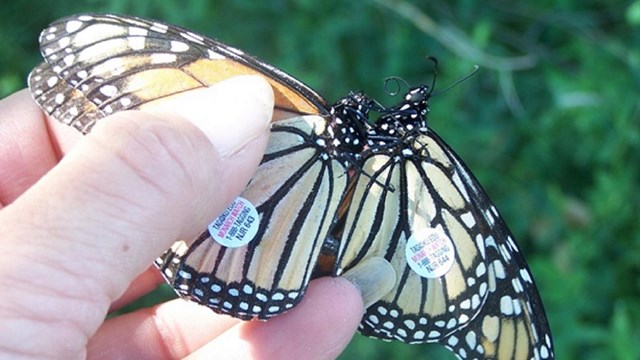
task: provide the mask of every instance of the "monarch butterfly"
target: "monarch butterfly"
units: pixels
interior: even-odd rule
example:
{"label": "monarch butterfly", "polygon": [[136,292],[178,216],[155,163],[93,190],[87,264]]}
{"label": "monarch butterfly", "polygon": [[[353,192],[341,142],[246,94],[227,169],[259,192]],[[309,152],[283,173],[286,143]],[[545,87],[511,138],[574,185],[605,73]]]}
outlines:
{"label": "monarch butterfly", "polygon": [[[87,134],[99,119],[118,111],[137,108],[156,99],[205,86],[239,74],[258,74],[268,80],[274,91],[277,109],[293,112],[297,117],[273,119],[271,139],[261,165],[239,200],[227,209],[227,213],[252,220],[255,237],[246,245],[231,248],[213,240],[215,230],[207,229],[195,240],[178,242],[155,262],[179,295],[240,319],[265,319],[292,308],[300,301],[311,278],[325,274],[339,275],[374,255],[384,257],[395,269],[399,277],[392,291],[367,309],[359,329],[363,334],[386,340],[396,339],[407,343],[440,342],[460,358],[515,359],[550,359],[554,358],[551,334],[541,300],[527,265],[508,228],[474,176],[453,151],[427,124],[428,103],[433,86],[412,87],[398,105],[387,108],[360,92],[353,92],[332,105],[304,84],[276,68],[227,45],[178,27],[144,19],[117,15],[84,14],[57,20],[42,32],[40,42],[44,62],[31,72],[28,84],[37,103],[51,116]],[[329,265],[318,263],[319,254],[329,257]]]}

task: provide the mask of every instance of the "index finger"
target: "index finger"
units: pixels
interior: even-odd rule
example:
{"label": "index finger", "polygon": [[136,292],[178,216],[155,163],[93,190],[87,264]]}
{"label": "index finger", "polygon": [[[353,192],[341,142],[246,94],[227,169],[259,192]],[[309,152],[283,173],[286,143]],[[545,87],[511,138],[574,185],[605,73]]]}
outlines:
{"label": "index finger", "polygon": [[80,135],[76,131],[56,122],[49,120],[32,99],[28,90],[24,89],[0,101],[0,208],[12,202],[46,173],[57,164],[62,156],[62,150],[69,146]]}

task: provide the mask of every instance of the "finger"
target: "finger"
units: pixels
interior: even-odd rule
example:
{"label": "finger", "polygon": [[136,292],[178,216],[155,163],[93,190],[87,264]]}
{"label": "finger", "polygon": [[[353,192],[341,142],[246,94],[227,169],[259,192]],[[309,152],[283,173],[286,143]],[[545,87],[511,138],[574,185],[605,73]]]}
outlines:
{"label": "finger", "polygon": [[224,354],[222,358],[237,359],[334,359],[343,351],[354,334],[364,313],[362,300],[359,290],[347,280],[342,278],[320,278],[312,282],[301,303],[288,312],[264,322],[255,321],[240,323],[193,353],[188,359],[207,359]]}
{"label": "finger", "polygon": [[10,203],[32,185],[58,162],[58,155],[56,149],[49,136],[46,118],[34,102],[26,89],[9,96],[0,102],[0,203],[5,205]]}
{"label": "finger", "polygon": [[[0,286],[4,288],[0,316],[13,317],[16,312],[26,315],[13,321],[0,321],[0,332],[24,321],[44,320],[64,328],[53,329],[54,335],[41,338],[41,346],[30,344],[30,350],[62,346],[73,357],[83,345],[82,340],[94,332],[102,321],[109,304],[121,295],[129,283],[175,240],[191,238],[227,206],[246,184],[260,160],[268,135],[268,124],[273,106],[273,95],[268,84],[259,78],[245,77],[187,94],[162,105],[181,110],[192,123],[174,114],[145,112],[124,112],[103,120],[57,165],[21,196],[0,212],[0,247],[12,251],[0,253]],[[17,343],[17,339],[2,338],[0,346]]]}
{"label": "finger", "polygon": [[177,299],[152,308],[144,309],[107,320],[95,335],[90,340],[87,352],[89,358],[94,360],[105,359],[131,358],[140,359],[179,359],[189,354],[203,345],[226,331],[240,321],[225,315],[219,315],[207,308],[181,299]]}
{"label": "finger", "polygon": [[146,270],[135,278],[121,296],[110,305],[109,312],[115,311],[156,289],[160,284],[164,283],[164,279],[156,267],[152,265]]}
{"label": "finger", "polygon": [[88,350],[88,356],[93,359],[106,359],[128,357],[140,359],[180,359],[192,354],[189,358],[249,359],[253,358],[276,359],[282,358],[329,359],[337,357],[350,341],[363,315],[363,305],[360,293],[349,281],[341,278],[321,278],[313,281],[300,304],[288,312],[265,322],[261,321],[241,322],[228,316],[215,314],[209,308],[180,300],[172,301],[153,308],[139,311],[108,320],[91,341]]}

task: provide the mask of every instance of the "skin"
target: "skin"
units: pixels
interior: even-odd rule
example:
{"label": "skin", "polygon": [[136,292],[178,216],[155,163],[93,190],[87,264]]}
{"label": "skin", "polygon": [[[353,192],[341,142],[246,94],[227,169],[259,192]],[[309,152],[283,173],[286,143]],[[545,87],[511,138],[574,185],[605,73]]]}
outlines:
{"label": "skin", "polygon": [[273,98],[270,88],[261,78],[243,77],[169,99],[139,111],[122,112],[100,121],[86,137],[47,118],[24,89],[0,101],[0,273],[0,358],[116,359],[121,358],[152,359],[195,358],[266,359],[283,358],[334,359],[349,342],[363,313],[362,299],[356,287],[343,278],[324,278],[313,281],[302,303],[290,311],[267,322],[240,322],[189,302],[174,300],[104,321],[107,314],[155,288],[162,281],[157,271],[148,265],[176,240],[194,237],[239,194],[256,169],[268,140]]}

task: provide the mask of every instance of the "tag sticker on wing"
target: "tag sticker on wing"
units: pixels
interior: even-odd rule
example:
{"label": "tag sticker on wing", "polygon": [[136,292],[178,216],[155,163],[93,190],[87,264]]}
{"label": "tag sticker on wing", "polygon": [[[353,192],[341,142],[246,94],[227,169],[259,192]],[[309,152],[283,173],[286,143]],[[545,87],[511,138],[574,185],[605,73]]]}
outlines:
{"label": "tag sticker on wing", "polygon": [[406,253],[406,259],[408,264],[412,270],[422,277],[429,278],[437,278],[446,274],[451,268],[455,260],[455,249],[451,240],[441,229],[427,228],[414,233],[408,240],[405,251]]}
{"label": "tag sticker on wing", "polygon": [[230,248],[235,248],[243,246],[249,243],[256,236],[259,225],[259,217],[255,206],[249,201],[239,196],[225,209],[223,213],[208,226],[209,233],[214,240],[223,246]]}

